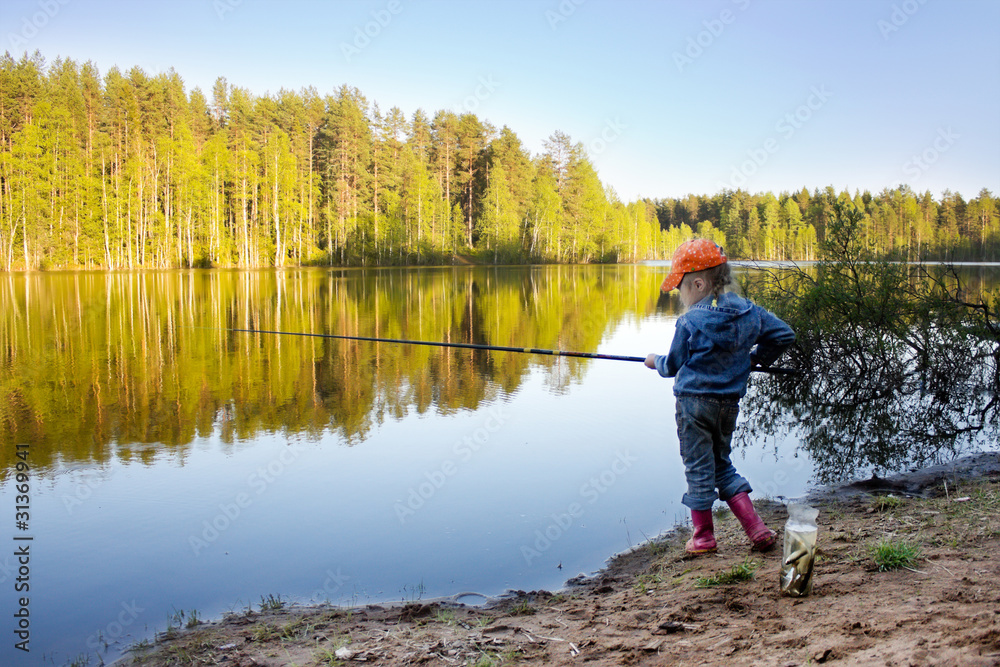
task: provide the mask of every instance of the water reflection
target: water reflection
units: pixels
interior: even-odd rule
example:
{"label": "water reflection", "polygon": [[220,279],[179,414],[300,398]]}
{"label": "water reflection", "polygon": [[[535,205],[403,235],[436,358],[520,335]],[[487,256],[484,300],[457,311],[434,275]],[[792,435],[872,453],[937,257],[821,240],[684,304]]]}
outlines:
{"label": "water reflection", "polygon": [[131,273],[9,274],[0,278],[0,436],[5,470],[12,464],[13,443],[30,442],[36,467],[57,461],[107,461],[111,456],[150,463],[158,451],[181,452],[197,437],[206,437],[217,428],[224,443],[246,441],[263,432],[311,435],[334,431],[348,443],[359,443],[380,420],[431,411],[444,414],[474,409],[502,394],[515,393],[531,367],[546,367],[546,384],[555,392],[578,380],[587,362],[527,355],[235,333],[229,327],[590,351],[625,317],[642,318],[654,310],[658,273],[649,267],[454,268],[411,270],[200,271]]}
{"label": "water reflection", "polygon": [[[148,463],[168,453],[180,459],[192,440],[215,433],[229,447],[271,432],[315,436],[330,432],[355,445],[387,418],[475,409],[517,392],[532,368],[543,368],[546,388],[557,394],[581,378],[588,361],[532,355],[230,332],[231,327],[591,351],[624,319],[639,321],[653,313],[675,314],[677,299],[658,294],[659,267],[555,267],[358,270],[216,271],[125,273],[8,274],[0,278],[0,439],[4,471],[14,463],[14,443],[30,443],[36,470],[57,462],[106,462],[111,458]],[[860,329],[849,333],[850,343],[870,345],[864,354],[849,354],[836,342],[811,351],[810,373],[800,379],[755,377],[744,407],[743,444],[765,436],[792,432],[817,462],[819,480],[843,478],[862,468],[895,469],[910,462],[927,463],[997,434],[996,351],[970,326],[947,331],[926,327],[901,344]],[[998,268],[965,267],[959,277],[966,297],[996,294]]]}

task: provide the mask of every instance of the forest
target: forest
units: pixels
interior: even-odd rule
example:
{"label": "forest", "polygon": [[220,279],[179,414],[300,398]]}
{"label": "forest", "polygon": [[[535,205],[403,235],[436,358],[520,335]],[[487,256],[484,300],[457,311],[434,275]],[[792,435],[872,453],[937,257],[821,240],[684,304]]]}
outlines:
{"label": "forest", "polygon": [[715,194],[622,202],[612,188],[603,184],[582,143],[556,129],[539,155],[531,155],[511,127],[498,128],[471,113],[384,110],[348,84],[323,96],[315,88],[258,95],[218,77],[209,96],[197,87],[187,92],[182,77],[172,70],[152,76],[137,67],[100,73],[94,64],[59,58],[49,64],[39,52],[16,59],[7,52],[0,65],[0,270],[335,266],[475,263],[614,263],[668,258],[676,245],[696,234],[717,240],[733,258],[814,260],[835,206],[848,200],[864,213],[864,240],[873,250],[902,259],[997,260],[1000,255],[1000,201],[985,187],[970,201],[947,189],[939,198],[901,186],[874,193],[837,191],[831,186],[776,194],[726,190]]}

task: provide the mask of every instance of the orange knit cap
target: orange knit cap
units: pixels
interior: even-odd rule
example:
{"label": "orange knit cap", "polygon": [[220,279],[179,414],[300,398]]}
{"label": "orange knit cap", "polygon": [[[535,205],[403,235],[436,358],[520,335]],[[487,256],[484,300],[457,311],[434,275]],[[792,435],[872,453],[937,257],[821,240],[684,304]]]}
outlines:
{"label": "orange knit cap", "polygon": [[727,261],[726,255],[721,247],[707,239],[695,239],[683,243],[678,247],[673,256],[671,270],[661,285],[661,292],[668,292],[677,288],[685,274],[700,271],[721,265]]}

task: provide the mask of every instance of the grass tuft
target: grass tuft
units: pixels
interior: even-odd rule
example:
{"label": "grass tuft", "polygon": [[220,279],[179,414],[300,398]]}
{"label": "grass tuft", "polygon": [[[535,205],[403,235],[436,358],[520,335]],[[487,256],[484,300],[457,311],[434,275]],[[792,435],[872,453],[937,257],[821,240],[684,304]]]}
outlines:
{"label": "grass tuft", "polygon": [[657,585],[663,582],[663,578],[658,572],[640,574],[636,578],[636,582],[633,587],[636,592],[640,594],[646,594],[651,591],[656,589]]}
{"label": "grass tuft", "polygon": [[434,620],[439,623],[446,625],[453,625],[457,624],[455,611],[451,609],[442,609],[437,610],[434,617]]}
{"label": "grass tuft", "polygon": [[530,605],[527,601],[521,601],[512,607],[509,612],[509,616],[518,616],[533,615],[536,613],[536,609]]}
{"label": "grass tuft", "polygon": [[877,495],[872,501],[872,508],[877,512],[883,513],[887,511],[895,510],[901,508],[905,503],[905,499],[894,495]]}
{"label": "grass tuft", "polygon": [[260,607],[261,611],[274,610],[279,610],[285,607],[286,603],[285,601],[281,600],[280,595],[276,596],[272,594],[268,594],[265,598],[265,596],[261,597]]}
{"label": "grass tuft", "polygon": [[280,630],[276,625],[269,623],[260,623],[250,627],[250,641],[260,643],[267,642],[273,639],[280,637]]}
{"label": "grass tuft", "polygon": [[887,571],[904,568],[912,568],[921,556],[921,547],[907,540],[883,539],[870,547],[870,553],[879,571]]}
{"label": "grass tuft", "polygon": [[733,566],[729,571],[724,571],[708,577],[697,577],[694,584],[696,588],[706,588],[733,584],[753,579],[756,571],[761,565],[757,562],[752,560],[748,557],[743,562]]}

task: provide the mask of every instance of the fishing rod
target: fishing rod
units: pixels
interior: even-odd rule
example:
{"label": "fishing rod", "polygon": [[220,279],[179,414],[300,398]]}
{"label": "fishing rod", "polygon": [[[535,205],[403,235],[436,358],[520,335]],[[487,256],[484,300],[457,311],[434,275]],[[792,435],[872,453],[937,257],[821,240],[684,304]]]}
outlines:
{"label": "fishing rod", "polygon": [[[525,348],[469,343],[426,341],[360,336],[354,336],[303,332],[269,331],[265,330],[228,328],[223,330],[237,332],[321,338],[386,343],[483,350],[560,356],[581,358],[635,362],[645,362],[646,357],[616,355],[533,348]],[[787,375],[797,375],[799,371],[787,368],[754,366],[751,371]]]}

